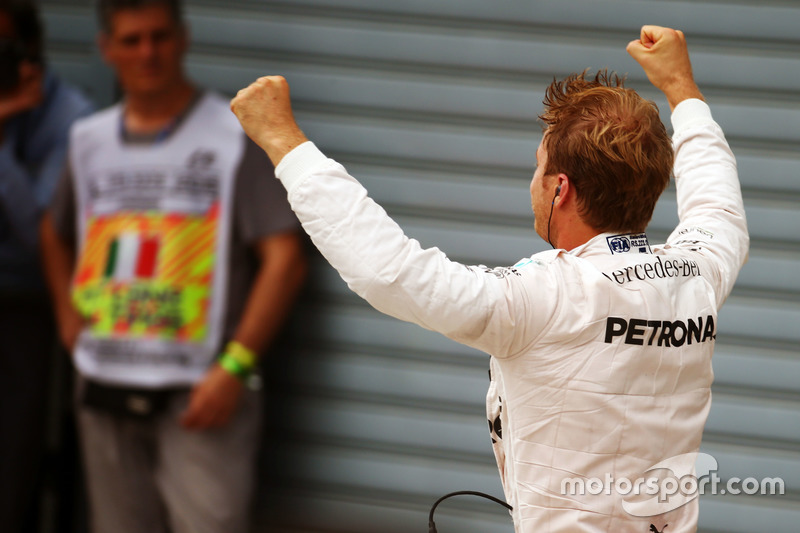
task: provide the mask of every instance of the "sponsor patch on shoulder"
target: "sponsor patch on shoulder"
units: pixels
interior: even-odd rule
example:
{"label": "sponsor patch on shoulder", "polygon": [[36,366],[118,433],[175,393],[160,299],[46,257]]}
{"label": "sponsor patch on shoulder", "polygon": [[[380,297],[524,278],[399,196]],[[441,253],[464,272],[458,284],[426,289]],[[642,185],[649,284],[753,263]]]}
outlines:
{"label": "sponsor patch on shoulder", "polygon": [[536,258],[525,258],[516,263],[513,267],[515,269],[522,269],[528,267],[544,268],[548,265],[543,261]]}
{"label": "sponsor patch on shoulder", "polygon": [[607,244],[612,254],[618,254],[631,252],[638,253],[651,253],[649,242],[645,233],[637,234],[621,234],[607,237]]}
{"label": "sponsor patch on shoulder", "polygon": [[483,273],[491,274],[500,279],[508,277],[512,275],[517,276],[521,276],[521,275],[516,267],[502,267],[490,268],[483,266],[481,266]]}
{"label": "sponsor patch on shoulder", "polygon": [[678,232],[678,235],[685,235],[689,233],[697,233],[706,237],[710,239],[714,239],[714,234],[706,229],[697,226],[688,227],[683,229]]}

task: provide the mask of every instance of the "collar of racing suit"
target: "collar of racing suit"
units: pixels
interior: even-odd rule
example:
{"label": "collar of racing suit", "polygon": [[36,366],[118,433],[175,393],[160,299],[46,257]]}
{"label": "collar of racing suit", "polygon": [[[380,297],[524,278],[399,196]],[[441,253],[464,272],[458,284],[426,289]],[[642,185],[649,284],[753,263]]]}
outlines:
{"label": "collar of racing suit", "polygon": [[651,254],[652,252],[646,233],[602,233],[597,235],[585,243],[565,253],[568,253],[577,257],[586,257],[603,255],[634,254]]}

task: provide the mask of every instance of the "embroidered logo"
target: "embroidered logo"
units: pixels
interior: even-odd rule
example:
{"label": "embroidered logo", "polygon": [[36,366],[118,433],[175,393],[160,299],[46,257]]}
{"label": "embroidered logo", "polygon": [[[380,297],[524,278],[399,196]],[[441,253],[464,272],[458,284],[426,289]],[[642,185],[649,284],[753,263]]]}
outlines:
{"label": "embroidered logo", "polygon": [[612,253],[627,253],[630,249],[630,242],[627,237],[623,236],[618,236],[616,237],[611,237],[607,238],[608,244],[610,249]]}
{"label": "embroidered logo", "polygon": [[651,253],[648,240],[645,233],[640,233],[638,234],[622,234],[607,237],[607,243],[612,254],[626,253],[635,248],[640,253]]}

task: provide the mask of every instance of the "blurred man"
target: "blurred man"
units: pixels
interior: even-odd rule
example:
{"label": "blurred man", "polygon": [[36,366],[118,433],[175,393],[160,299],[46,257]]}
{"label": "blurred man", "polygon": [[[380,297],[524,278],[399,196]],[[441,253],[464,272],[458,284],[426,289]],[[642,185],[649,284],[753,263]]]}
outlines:
{"label": "blurred man", "polygon": [[258,356],[274,337],[303,280],[305,268],[298,225],[265,155],[247,139],[221,97],[192,86],[181,67],[189,39],[178,0],[101,0],[98,5],[101,53],[117,74],[124,101],[77,123],[71,133],[68,166],[42,230],[48,276],[57,305],[61,341],[72,353],[81,378],[79,428],[86,468],[92,526],[95,532],[245,532],[259,432],[259,393],[247,387]]}
{"label": "blurred man", "polygon": [[[698,515],[697,496],[679,494],[666,502],[644,490],[639,498],[627,499],[632,487],[594,486],[610,479],[638,480],[662,460],[679,475],[691,473],[710,404],[711,364],[718,310],[731,290],[747,254],[749,241],[734,157],[695,84],[683,33],[647,25],[627,48],[673,108],[675,171],[680,224],[664,245],[651,246],[644,231],[673,166],[673,147],[655,107],[610,75],[574,75],[548,88],[542,120],[547,127],[537,153],[538,164],[530,188],[536,232],[557,249],[527,258],[509,268],[468,267],[450,261],[437,249],[422,250],[368,197],[360,184],[307,140],[293,119],[287,83],[280,77],[264,77],[240,92],[231,105],[247,133],[268,153],[306,232],[351,288],[383,312],[416,323],[491,354],[491,383],[486,401],[495,454],[517,532],[608,532],[695,531]],[[569,492],[580,481],[590,492]]]}
{"label": "blurred man", "polygon": [[26,513],[30,513],[42,450],[49,361],[56,345],[50,305],[40,267],[37,230],[41,213],[49,202],[65,159],[69,126],[77,118],[90,112],[91,105],[78,91],[64,84],[46,68],[43,55],[43,30],[36,5],[30,0],[0,0],[0,395],[0,523],[5,531],[19,532]]}

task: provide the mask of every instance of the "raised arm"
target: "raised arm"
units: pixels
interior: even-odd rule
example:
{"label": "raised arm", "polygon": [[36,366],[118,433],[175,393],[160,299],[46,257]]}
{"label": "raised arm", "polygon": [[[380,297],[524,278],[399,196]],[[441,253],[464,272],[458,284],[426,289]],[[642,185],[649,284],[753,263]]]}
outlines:
{"label": "raised arm", "polygon": [[673,141],[675,152],[674,172],[676,181],[679,225],[667,240],[668,245],[701,256],[705,265],[705,275],[714,286],[718,305],[722,305],[732,288],[739,271],[746,260],[749,244],[745,215],[735,159],[720,127],[713,119],[694,80],[685,38],[682,32],[657,26],[643,26],[640,39],[628,43],[628,52],[640,63],[651,82],[664,93],[672,109]]}
{"label": "raised arm", "polygon": [[[533,340],[545,325],[557,300],[558,284],[534,265],[521,272],[512,269],[488,270],[484,267],[470,267],[451,261],[437,248],[423,249],[417,241],[409,238],[378,204],[368,197],[366,190],[337,163],[327,158],[305,137],[292,116],[287,82],[281,77],[264,77],[238,93],[231,106],[249,137],[263,148],[276,166],[276,174],[287,189],[290,204],[315,245],[353,290],[381,312],[443,334],[452,339],[500,357],[517,354]],[[536,302],[534,313],[533,294],[550,296]]]}

